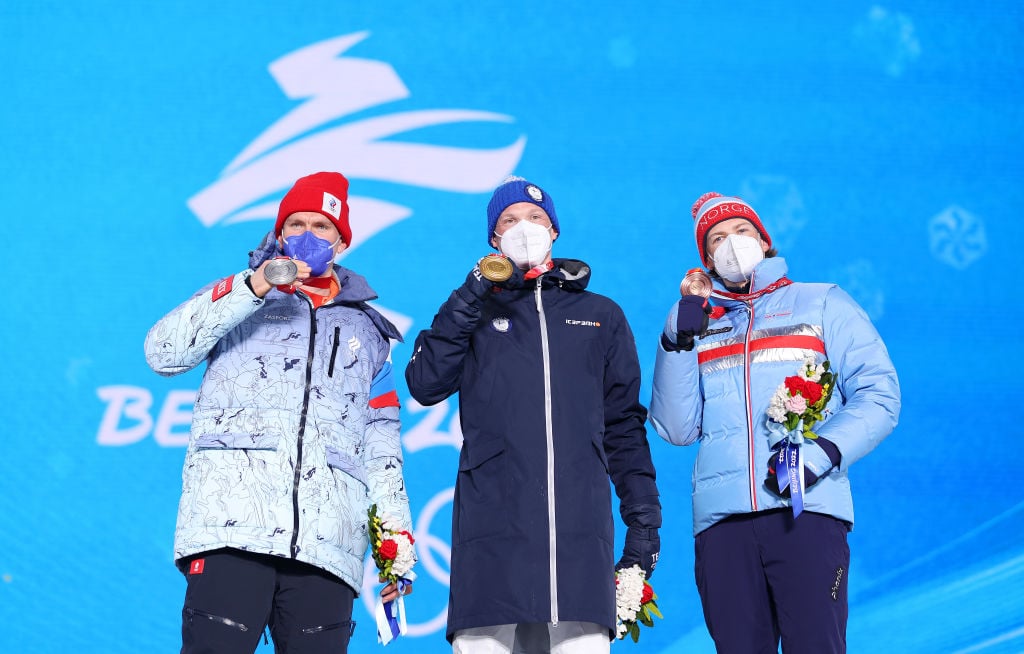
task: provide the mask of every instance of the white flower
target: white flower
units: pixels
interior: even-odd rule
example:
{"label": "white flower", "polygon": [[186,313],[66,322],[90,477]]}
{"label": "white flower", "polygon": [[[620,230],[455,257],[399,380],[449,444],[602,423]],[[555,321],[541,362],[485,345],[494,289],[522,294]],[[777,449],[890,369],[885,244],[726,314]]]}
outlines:
{"label": "white flower", "polygon": [[816,365],[813,356],[805,358],[803,366],[799,372],[799,376],[816,383],[820,381],[821,375],[826,371],[822,365]]}
{"label": "white flower", "polygon": [[416,562],[414,547],[408,536],[404,533],[398,532],[391,536],[398,546],[397,553],[392,565],[392,573],[398,577],[402,577],[406,576]]}
{"label": "white flower", "polygon": [[617,636],[621,638],[626,632],[627,627],[625,623],[635,622],[639,611],[643,593],[645,574],[638,564],[621,570],[616,573],[616,609],[618,621],[617,628]]}
{"label": "white flower", "polygon": [[769,406],[766,413],[773,421],[781,423],[785,422],[787,410],[785,404],[789,397],[788,390],[783,382],[771,398]]}

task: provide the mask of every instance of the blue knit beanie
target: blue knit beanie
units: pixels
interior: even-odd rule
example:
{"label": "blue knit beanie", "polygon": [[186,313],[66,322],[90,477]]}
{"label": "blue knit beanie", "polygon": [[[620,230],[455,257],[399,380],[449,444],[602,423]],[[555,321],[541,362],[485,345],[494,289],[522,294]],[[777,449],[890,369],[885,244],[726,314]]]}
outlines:
{"label": "blue knit beanie", "polygon": [[536,185],[529,182],[524,178],[516,176],[508,176],[495,191],[487,207],[488,228],[487,243],[491,244],[498,219],[504,210],[513,204],[520,202],[530,202],[544,209],[551,221],[553,227],[556,232],[561,233],[553,202],[549,195]]}

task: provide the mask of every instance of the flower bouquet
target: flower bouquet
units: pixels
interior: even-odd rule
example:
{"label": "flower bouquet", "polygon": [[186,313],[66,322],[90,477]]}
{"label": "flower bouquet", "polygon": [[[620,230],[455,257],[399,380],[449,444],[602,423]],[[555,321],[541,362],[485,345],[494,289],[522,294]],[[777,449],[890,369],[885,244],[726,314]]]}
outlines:
{"label": "flower bouquet", "polygon": [[394,520],[378,514],[377,506],[373,503],[368,510],[368,529],[372,557],[377,567],[380,580],[387,583],[396,583],[399,590],[399,598],[386,602],[378,600],[375,613],[379,642],[384,646],[407,631],[403,597],[406,586],[416,578],[412,568],[416,561],[414,547],[415,539],[409,531],[397,528]]}
{"label": "flower bouquet", "polygon": [[628,633],[634,642],[638,642],[640,634],[640,624],[650,627],[654,627],[653,616],[663,618],[655,601],[657,597],[652,587],[646,580],[644,571],[637,565],[616,571],[616,638],[622,640]]}
{"label": "flower bouquet", "polygon": [[828,359],[817,365],[813,358],[806,358],[796,375],[786,377],[771,399],[767,412],[769,429],[771,433],[770,446],[778,451],[774,466],[780,492],[790,487],[794,517],[798,516],[803,510],[804,472],[803,457],[801,449],[805,439],[813,440],[819,438],[812,428],[818,422],[824,419],[834,386],[834,377]]}

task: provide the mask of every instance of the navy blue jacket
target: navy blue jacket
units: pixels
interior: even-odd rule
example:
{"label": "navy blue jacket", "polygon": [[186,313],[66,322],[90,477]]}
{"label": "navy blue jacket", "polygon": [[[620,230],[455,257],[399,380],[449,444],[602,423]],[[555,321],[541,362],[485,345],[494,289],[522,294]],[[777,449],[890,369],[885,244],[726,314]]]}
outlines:
{"label": "navy blue jacket", "polygon": [[423,405],[435,404],[458,391],[463,441],[454,498],[448,639],[459,629],[522,622],[587,621],[615,630],[613,528],[609,477],[614,484],[624,516],[630,507],[654,507],[657,522],[643,527],[660,527],[660,506],[645,428],[646,410],[639,402],[640,370],[633,335],[619,306],[606,297],[586,291],[591,269],[580,261],[555,259],[555,269],[515,290],[500,289],[484,301],[458,288],[441,307],[430,328],[418,335],[405,376],[412,396]]}

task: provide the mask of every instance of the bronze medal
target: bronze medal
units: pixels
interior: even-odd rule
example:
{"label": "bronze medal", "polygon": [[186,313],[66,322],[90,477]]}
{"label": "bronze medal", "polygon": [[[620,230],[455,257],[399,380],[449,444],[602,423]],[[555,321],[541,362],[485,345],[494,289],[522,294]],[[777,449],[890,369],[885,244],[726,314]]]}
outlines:
{"label": "bronze medal", "polygon": [[712,290],[712,282],[710,277],[702,268],[694,268],[687,271],[680,285],[680,292],[682,296],[699,296],[704,298],[708,298]]}

